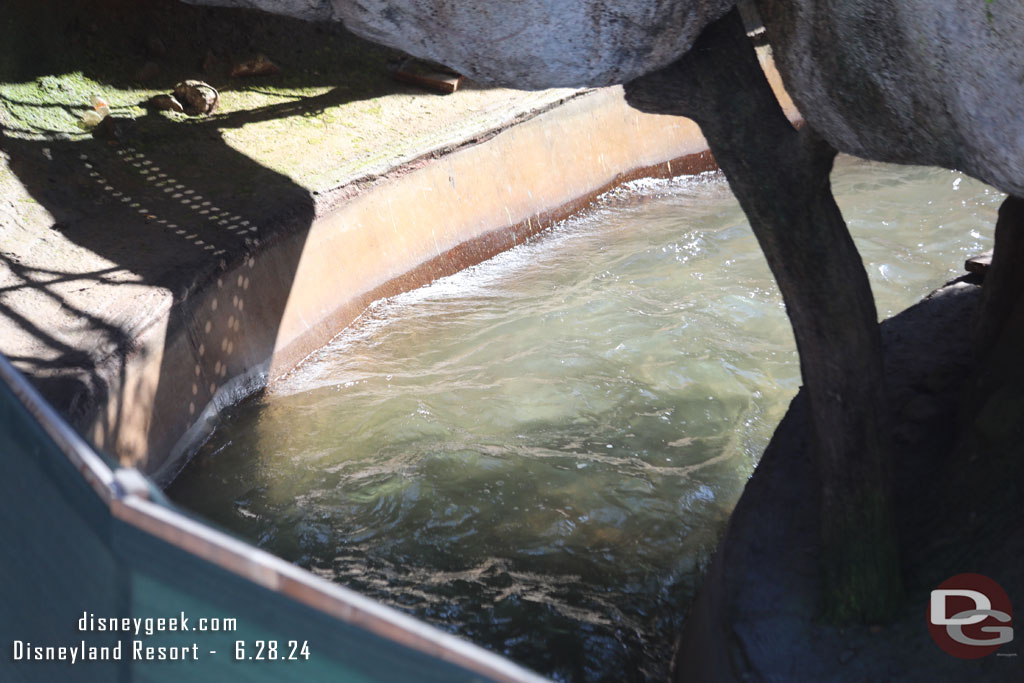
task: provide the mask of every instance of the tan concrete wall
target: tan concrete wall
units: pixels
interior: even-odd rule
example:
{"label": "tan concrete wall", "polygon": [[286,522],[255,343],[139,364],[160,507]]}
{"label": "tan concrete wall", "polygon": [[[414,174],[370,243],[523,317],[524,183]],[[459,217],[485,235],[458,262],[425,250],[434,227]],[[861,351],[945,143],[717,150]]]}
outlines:
{"label": "tan concrete wall", "polygon": [[[285,373],[343,329],[373,300],[405,291],[488,258],[586,206],[598,194],[622,182],[642,176],[676,176],[715,168],[697,125],[684,118],[642,114],[626,105],[620,88],[607,88],[581,95],[480,142],[392,174],[391,178],[351,197],[314,222],[306,233],[278,238],[212,281],[171,317],[166,326],[153,326],[140,340],[140,351],[128,360],[122,394],[113,397],[90,432],[101,443],[104,434],[117,433],[117,443],[100,444],[162,481],[168,481],[218,410],[254,388]],[[765,68],[791,119],[797,115],[769,61]],[[121,428],[112,433],[107,424],[116,418]]]}

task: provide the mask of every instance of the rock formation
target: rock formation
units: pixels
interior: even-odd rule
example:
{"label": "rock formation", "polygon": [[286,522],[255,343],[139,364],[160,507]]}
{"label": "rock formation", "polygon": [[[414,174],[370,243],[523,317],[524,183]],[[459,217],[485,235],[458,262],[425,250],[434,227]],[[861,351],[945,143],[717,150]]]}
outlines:
{"label": "rock formation", "polygon": [[[1015,195],[1024,195],[1024,39],[1024,4],[1014,0],[883,0],[756,0],[789,92],[808,121],[836,150],[876,160],[937,165],[962,170]],[[246,7],[312,20],[342,21],[356,34],[447,65],[483,82],[514,87],[593,86],[622,83],[671,63],[690,47],[702,29],[734,6],[734,0],[524,0],[508,3],[444,0],[186,0],[198,4]]]}
{"label": "rock formation", "polygon": [[941,166],[962,170],[1009,193],[1024,196],[1024,29],[1024,4],[1016,0],[757,0],[776,62],[789,92],[807,121],[839,151],[875,160]]}
{"label": "rock formation", "polygon": [[[880,619],[898,600],[900,581],[887,477],[889,451],[880,340],[873,301],[860,260],[832,197],[827,176],[836,150],[875,160],[943,166],[964,171],[1020,198],[1024,193],[1024,2],[1013,0],[755,0],[785,84],[808,124],[798,133],[782,118],[765,84],[730,0],[523,0],[514,4],[449,0],[191,0],[199,3],[251,6],[307,18],[341,20],[357,34],[448,65],[483,82],[515,87],[588,86],[635,81],[626,88],[633,103],[643,109],[686,115],[698,121],[751,223],[785,298],[799,348],[809,410],[818,484],[825,611],[839,618]],[[1017,348],[1024,335],[1024,287],[1014,267],[1019,247],[1020,204],[1011,197],[1004,209],[979,336],[986,348]],[[1004,374],[990,367],[990,378]]]}
{"label": "rock formation", "polygon": [[437,61],[481,82],[525,89],[565,86],[600,86],[622,83],[670,63],[686,51],[707,24],[723,15],[735,4],[734,0],[557,0],[520,0],[516,2],[469,2],[455,0],[187,0],[196,4],[250,7],[311,20],[340,20],[354,33],[375,42],[395,47],[420,58]]}

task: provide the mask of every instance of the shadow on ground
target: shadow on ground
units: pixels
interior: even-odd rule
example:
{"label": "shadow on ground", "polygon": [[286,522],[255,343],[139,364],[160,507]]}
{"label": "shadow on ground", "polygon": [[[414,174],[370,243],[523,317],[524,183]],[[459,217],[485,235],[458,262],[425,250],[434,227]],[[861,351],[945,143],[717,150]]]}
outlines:
{"label": "shadow on ground", "polygon": [[[34,141],[0,137],[0,147],[9,159],[10,168],[30,194],[56,221],[39,239],[60,245],[63,239],[84,250],[100,267],[81,269],[83,254],[72,247],[57,246],[49,252],[57,262],[42,267],[39,260],[0,253],[10,283],[0,289],[0,315],[33,340],[18,345],[26,351],[11,358],[73,422],[80,425],[96,417],[89,412],[109,396],[125,394],[125,363],[136,338],[168,302],[145,288],[157,287],[172,294],[170,331],[190,320],[190,294],[247,259],[250,254],[285,234],[300,239],[313,220],[314,206],[312,196],[285,176],[261,166],[224,143],[213,122],[186,126],[152,113],[129,127],[122,141]],[[103,444],[117,443],[121,427],[120,412],[103,417]],[[162,366],[156,405],[162,405],[163,377],[182,373],[182,368]],[[275,286],[288,289],[295,265],[279,271]],[[138,291],[126,296],[123,291],[139,285]],[[197,396],[201,406],[210,396]]]}
{"label": "shadow on ground", "polygon": [[[7,162],[7,187],[21,186],[37,210],[32,214],[0,206],[0,289],[0,347],[77,426],[100,419],[103,434],[96,439],[109,448],[121,437],[123,406],[108,415],[95,415],[95,406],[126,392],[126,360],[140,334],[170,305],[169,333],[192,319],[190,295],[247,260],[252,253],[286,236],[297,243],[277,270],[273,286],[288,291],[315,208],[312,195],[292,179],[240,153],[225,140],[222,131],[254,122],[317,114],[332,106],[406,89],[388,78],[388,66],[400,53],[370,45],[347,34],[339,24],[312,24],[256,12],[191,6],[168,0],[138,3],[131,0],[8,2],[0,7],[0,150]],[[185,119],[151,111],[94,136],[68,125],[84,111],[95,83],[106,84],[116,97],[145,97],[150,90],[168,90],[187,77],[203,78],[223,91],[239,89],[285,101],[216,113],[205,119]],[[282,72],[257,81],[229,78],[232,63],[258,54],[273,54]],[[165,357],[158,379],[156,406],[165,404],[165,378],[183,373]],[[203,377],[193,390],[197,407],[206,404],[219,381]],[[261,303],[261,320],[279,320],[286,297],[275,297],[275,303]],[[237,321],[234,329],[214,330],[226,346],[228,335],[246,335]],[[265,356],[270,355],[275,329],[261,332]]]}
{"label": "shadow on ground", "polygon": [[[143,3],[127,0],[13,0],[0,6],[0,37],[6,46],[0,55],[0,82],[24,82],[71,73],[117,88],[167,91],[184,78],[202,78],[222,91],[259,89],[275,94],[285,89],[331,85],[351,98],[368,98],[405,88],[379,75],[403,56],[401,52],[371,44],[348,33],[339,23],[313,23],[254,11],[189,5],[173,0],[149,0]],[[263,54],[280,67],[280,72],[258,78],[230,78],[232,65]],[[57,107],[67,88],[54,78],[52,105]]]}

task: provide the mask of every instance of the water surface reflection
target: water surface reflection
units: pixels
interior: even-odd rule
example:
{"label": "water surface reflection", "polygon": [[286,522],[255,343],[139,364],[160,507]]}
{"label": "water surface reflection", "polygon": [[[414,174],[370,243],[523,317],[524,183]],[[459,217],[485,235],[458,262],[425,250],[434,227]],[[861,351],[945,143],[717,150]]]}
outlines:
{"label": "water surface reflection", "polygon": [[[594,210],[515,250],[435,284],[375,305],[352,327],[270,392],[236,407],[169,491],[177,501],[290,561],[426,619],[555,678],[566,680],[639,680],[665,677],[675,633],[727,516],[799,382],[794,346],[781,301],[743,215],[720,177],[644,183],[607,195]],[[867,263],[882,315],[892,314],[960,272],[965,255],[985,250],[1001,195],[954,172],[841,161],[834,179],[837,194]]]}

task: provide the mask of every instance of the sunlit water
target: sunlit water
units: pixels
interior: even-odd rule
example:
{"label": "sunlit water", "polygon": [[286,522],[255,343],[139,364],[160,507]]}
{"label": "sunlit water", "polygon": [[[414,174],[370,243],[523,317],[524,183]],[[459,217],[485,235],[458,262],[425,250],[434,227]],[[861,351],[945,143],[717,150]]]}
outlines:
{"label": "sunlit water", "polygon": [[[595,209],[498,258],[413,292],[375,305],[335,341],[270,391],[235,408],[169,491],[174,500],[274,553],[561,680],[628,680],[665,677],[674,637],[727,517],[800,380],[793,341],[777,290],[743,216],[720,176],[641,184],[606,195]],[[883,318],[894,313],[961,272],[964,257],[987,250],[1000,194],[955,172],[840,161],[834,180],[836,193],[866,262]]]}

